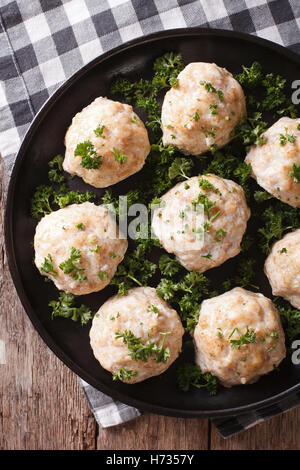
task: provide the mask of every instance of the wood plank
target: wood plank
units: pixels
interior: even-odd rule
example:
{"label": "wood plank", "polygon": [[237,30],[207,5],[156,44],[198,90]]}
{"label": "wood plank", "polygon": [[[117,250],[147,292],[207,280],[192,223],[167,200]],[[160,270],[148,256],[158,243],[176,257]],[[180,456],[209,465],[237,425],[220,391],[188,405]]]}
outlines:
{"label": "wood plank", "polygon": [[103,450],[204,450],[208,448],[208,439],[209,427],[208,420],[189,419],[165,417],[152,414],[146,414],[126,424],[107,429],[99,429],[99,433],[97,443],[97,448]]}
{"label": "wood plank", "polygon": [[19,301],[11,280],[8,270],[4,247],[3,232],[3,213],[5,194],[8,178],[0,161],[0,182],[1,186],[0,215],[0,261],[1,265],[0,278],[0,340],[4,341],[6,346],[6,365],[0,365],[0,449],[91,449],[95,448],[96,425],[75,375],[57,359],[40,338],[27,317]]}
{"label": "wood plank", "polygon": [[214,426],[212,426],[211,439],[211,449],[218,450],[300,450],[300,408],[297,408],[279,416],[266,421],[237,435],[227,439],[222,438]]}

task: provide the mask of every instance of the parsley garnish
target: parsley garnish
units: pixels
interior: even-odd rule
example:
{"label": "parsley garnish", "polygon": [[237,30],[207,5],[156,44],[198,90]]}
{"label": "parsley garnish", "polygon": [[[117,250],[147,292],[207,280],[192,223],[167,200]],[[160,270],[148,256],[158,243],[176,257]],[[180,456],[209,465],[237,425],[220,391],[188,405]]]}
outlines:
{"label": "parsley garnish", "polygon": [[266,139],[263,134],[266,130],[267,123],[262,120],[262,114],[259,112],[255,112],[237,124],[235,128],[232,133],[232,139],[239,139],[246,148],[247,152],[252,145],[256,145],[261,146],[266,143]]}
{"label": "parsley garnish", "polygon": [[188,179],[190,176],[194,165],[191,159],[176,157],[173,162],[170,166],[168,171],[168,175],[170,179],[170,180],[174,180],[175,178],[179,181],[183,179]]}
{"label": "parsley garnish", "polygon": [[82,223],[80,223],[76,225],[76,228],[79,230],[85,230],[86,226]]}
{"label": "parsley garnish", "polygon": [[192,121],[193,119],[196,123],[200,118],[198,111],[199,110],[196,110],[192,118]]}
{"label": "parsley garnish", "polygon": [[45,257],[44,261],[41,267],[41,271],[45,273],[49,274],[55,277],[56,276],[59,274],[54,270],[53,261],[51,254],[48,254],[47,257]]}
{"label": "parsley garnish", "polygon": [[296,338],[300,335],[300,310],[294,309],[289,303],[285,301],[281,301],[282,305],[276,305],[286,334],[290,342],[290,343]]}
{"label": "parsley garnish", "polygon": [[281,238],[285,231],[295,228],[298,228],[300,223],[300,217],[297,210],[282,203],[278,201],[276,204],[265,209],[261,215],[261,218],[264,224],[263,227],[259,228],[258,231],[261,235],[261,239],[260,244],[262,251],[267,254],[269,253],[271,244],[276,240]]}
{"label": "parsley garnish", "polygon": [[254,198],[257,203],[260,203],[268,200],[272,198],[273,196],[266,191],[258,190],[257,189],[254,193]]}
{"label": "parsley garnish", "polygon": [[90,248],[90,252],[98,253],[100,251],[101,247],[100,245],[96,245],[96,248]]}
{"label": "parsley garnish", "polygon": [[[233,348],[237,348],[239,351],[243,345],[245,345],[256,342],[256,334],[254,330],[249,330],[248,325],[246,331],[243,335],[236,326],[235,327],[228,338],[232,347]],[[237,335],[238,333],[239,339],[231,339],[233,335],[236,331]]]}
{"label": "parsley garnish", "polygon": [[206,388],[211,395],[215,395],[217,393],[218,383],[218,379],[209,372],[205,373],[202,372],[201,368],[197,365],[187,363],[180,366],[177,371],[177,380],[179,388],[183,391],[186,392],[190,390],[191,386],[198,388]]}
{"label": "parsley garnish", "polygon": [[64,158],[63,156],[59,154],[59,155],[55,156],[48,164],[50,168],[48,175],[49,181],[53,182],[54,183],[62,183],[66,180],[65,179],[62,173],[63,169],[62,165]]}
{"label": "parsley garnish", "polygon": [[216,232],[216,236],[215,234],[214,240],[217,242],[221,242],[222,239],[226,236],[227,232],[222,229],[217,229]]}
{"label": "parsley garnish", "polygon": [[231,278],[226,279],[223,283],[223,289],[228,290],[234,286],[238,286],[243,288],[247,287],[251,287],[255,289],[259,288],[253,284],[253,279],[255,278],[256,270],[255,272],[256,261],[254,258],[250,258],[246,259],[242,258],[239,262],[236,269],[237,272],[236,275]]}
{"label": "parsley garnish", "polygon": [[59,189],[53,193],[53,203],[58,205],[61,208],[71,204],[79,204],[88,201],[93,201],[95,198],[95,193],[88,191],[84,193],[80,193],[79,191],[70,191],[65,184],[64,184],[59,187]]}
{"label": "parsley garnish", "polygon": [[31,216],[34,218],[39,219],[44,216],[52,212],[51,204],[53,199],[54,189],[50,186],[41,185],[37,187],[35,192],[31,200]]}
{"label": "parsley garnish", "polygon": [[287,142],[294,143],[295,141],[295,135],[292,135],[288,134],[288,129],[286,126],[285,130],[285,134],[280,133],[280,145],[282,146],[286,145]]}
{"label": "parsley garnish", "polygon": [[135,361],[140,360],[146,363],[151,356],[156,356],[155,363],[163,362],[165,363],[170,356],[170,352],[168,347],[164,348],[165,337],[171,332],[160,333],[163,337],[160,347],[155,343],[148,340],[146,344],[142,342],[140,337],[136,337],[131,330],[126,330],[122,334],[119,330],[115,334],[116,339],[122,338],[124,343],[128,348],[130,357]]}
{"label": "parsley garnish", "polygon": [[94,131],[94,134],[98,137],[100,137],[104,139],[105,139],[105,136],[103,134],[105,127],[105,125],[102,125],[100,123]]}
{"label": "parsley garnish", "polygon": [[131,380],[132,377],[136,377],[138,374],[138,372],[136,371],[130,370],[123,368],[122,367],[119,371],[113,374],[113,381],[121,380],[122,381],[127,381]]}
{"label": "parsley garnish", "polygon": [[210,104],[209,107],[210,111],[211,109],[211,114],[213,115],[217,115],[218,113],[218,105],[216,104]]}
{"label": "parsley garnish", "polygon": [[162,274],[169,277],[172,277],[180,271],[181,267],[180,263],[174,258],[173,258],[166,254],[163,254],[160,258],[159,263],[159,267]]}
{"label": "parsley garnish", "polygon": [[162,278],[156,289],[157,294],[166,301],[169,302],[178,304],[180,315],[183,321],[186,321],[186,328],[188,332],[194,329],[197,323],[199,314],[200,304],[201,298],[209,293],[210,280],[203,274],[191,271],[180,280],[176,282],[170,279]]}
{"label": "parsley garnish", "polygon": [[86,141],[78,144],[75,149],[74,156],[81,156],[81,166],[88,170],[93,169],[99,169],[102,164],[103,157],[101,156],[97,156],[96,150],[93,144],[88,140]]}
{"label": "parsley garnish", "polygon": [[236,80],[244,87],[247,88],[254,88],[261,84],[263,78],[262,69],[261,65],[256,61],[257,62],[253,62],[251,66],[249,67],[242,65],[242,73],[235,75]]}
{"label": "parsley garnish", "polygon": [[54,300],[49,302],[49,305],[52,309],[52,319],[57,316],[63,317],[65,318],[69,318],[74,321],[80,321],[82,325],[86,324],[89,320],[93,318],[94,314],[88,306],[82,305],[79,307],[75,307],[75,297],[72,293],[60,292],[59,296],[57,301]]}
{"label": "parsley garnish", "polygon": [[157,132],[160,130],[161,123],[160,114],[160,106],[157,100],[158,93],[162,90],[169,87],[177,87],[178,83],[177,76],[184,67],[181,55],[172,52],[165,54],[154,62],[153,71],[154,69],[154,76],[152,81],[141,79],[136,82],[131,82],[126,78],[117,78],[113,84],[111,90],[112,94],[120,93],[128,103],[134,101],[137,108],[144,108],[148,115],[148,120],[146,124],[152,131]]}
{"label": "parsley garnish", "polygon": [[147,255],[154,242],[153,240],[149,239],[140,241],[133,252],[127,252],[123,261],[118,267],[117,271],[111,282],[112,285],[118,286],[118,294],[125,295],[130,288],[136,286],[145,286],[148,284],[148,280],[152,278],[157,268],[157,265],[148,260],[146,255]]}
{"label": "parsley garnish", "polygon": [[114,147],[112,151],[113,155],[114,155],[114,159],[120,163],[120,164],[124,164],[127,160],[127,154],[126,156],[124,152],[122,149],[119,153]]}
{"label": "parsley garnish", "polygon": [[98,272],[98,276],[100,280],[103,280],[107,278],[108,276],[107,272],[103,271],[99,271],[101,272]]}
{"label": "parsley garnish", "polygon": [[216,93],[218,96],[220,101],[223,101],[224,97],[223,91],[221,90],[216,89],[210,82],[202,81],[199,82],[199,84],[204,86],[207,92]]}
{"label": "parsley garnish", "polygon": [[80,250],[73,247],[71,247],[70,252],[70,257],[65,261],[60,264],[59,267],[65,274],[72,274],[73,279],[81,282],[87,279],[87,278],[84,274],[83,276],[84,269],[77,266],[80,262],[81,258],[81,254]]}
{"label": "parsley garnish", "polygon": [[290,175],[293,179],[296,184],[299,184],[300,182],[300,166],[298,166],[294,163],[292,167],[292,170]]}

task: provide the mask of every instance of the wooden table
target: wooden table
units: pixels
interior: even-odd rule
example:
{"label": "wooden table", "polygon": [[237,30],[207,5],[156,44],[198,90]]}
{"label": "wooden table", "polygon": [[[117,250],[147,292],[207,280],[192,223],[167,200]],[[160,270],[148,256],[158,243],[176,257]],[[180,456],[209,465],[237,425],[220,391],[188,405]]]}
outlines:
{"label": "wooden table", "polygon": [[0,449],[101,449],[105,450],[142,449],[160,450],[167,449],[187,450],[216,449],[300,449],[300,408],[263,423],[237,436],[224,440],[208,420],[171,418],[149,414],[127,424],[104,430],[98,428],[75,375],[48,349],[32,326],[21,305],[16,293],[8,270],[3,238],[3,217],[7,184],[8,178],[0,161],[0,261],[1,265],[0,280],[0,339],[6,343],[6,365],[0,365]]}

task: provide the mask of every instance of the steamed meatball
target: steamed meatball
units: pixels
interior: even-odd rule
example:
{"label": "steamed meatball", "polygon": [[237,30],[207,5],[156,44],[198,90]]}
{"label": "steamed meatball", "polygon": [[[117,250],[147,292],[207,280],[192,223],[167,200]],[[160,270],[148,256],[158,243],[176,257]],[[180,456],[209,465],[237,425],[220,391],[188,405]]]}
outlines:
{"label": "steamed meatball", "polygon": [[250,150],[246,158],[246,163],[251,164],[252,172],[252,176],[256,179],[258,184],[271,194],[282,201],[294,207],[300,207],[300,119],[292,119],[288,117],[283,117],[270,127],[262,136],[265,140],[265,144],[258,146],[253,146]]}
{"label": "steamed meatball", "polygon": [[186,154],[198,155],[208,150],[213,146],[221,147],[230,141],[232,131],[240,119],[246,115],[245,96],[240,85],[226,69],[219,67],[215,64],[198,62],[200,63],[190,63],[178,76],[178,86],[169,90],[165,96],[162,109],[162,116],[163,144],[174,146]]}
{"label": "steamed meatball", "polygon": [[223,179],[215,175],[204,175],[206,176],[193,177],[184,182],[178,184],[161,197],[160,207],[155,209],[152,224],[153,231],[165,250],[176,255],[179,261],[187,270],[201,272],[220,265],[240,252],[240,245],[250,214],[242,187],[230,180]]}
{"label": "steamed meatball", "polygon": [[265,263],[265,272],[268,278],[272,288],[273,295],[280,296],[289,301],[292,305],[298,309],[300,309],[300,229],[299,229],[287,234],[280,240],[274,244],[268,257]]}
{"label": "steamed meatball", "polygon": [[99,291],[105,287],[110,281],[123,258],[128,245],[127,240],[119,238],[119,228],[104,206],[97,206],[92,203],[86,202],[81,204],[74,204],[44,216],[37,226],[34,239],[35,263],[41,274],[49,277],[54,283],[58,289],[77,295],[81,295]]}
{"label": "steamed meatball", "polygon": [[99,97],[81,111],[75,115],[65,137],[66,152],[63,166],[64,170],[72,174],[82,177],[84,181],[98,188],[103,188],[116,183],[139,171],[143,166],[150,149],[150,145],[147,132],[143,123],[134,112],[131,106],[110,100],[106,98]]}
{"label": "steamed meatball", "polygon": [[285,339],[279,316],[273,303],[262,294],[254,293],[238,287],[222,295],[203,301],[201,306],[199,320],[194,333],[194,339],[196,350],[196,362],[204,373],[208,371],[217,376],[222,384],[227,387],[241,384],[252,383],[258,380],[260,376],[273,370],[285,358]]}
{"label": "steamed meatball", "polygon": [[[167,370],[176,359],[181,351],[182,343],[182,338],[184,331],[177,312],[168,306],[166,302],[158,297],[154,288],[146,287],[140,287],[129,290],[126,296],[115,296],[106,301],[101,307],[93,320],[92,327],[90,333],[91,346],[95,356],[102,366],[124,382],[132,384],[160,374]],[[144,357],[140,354],[136,357],[132,346],[135,342],[142,344],[140,350],[144,351]]]}

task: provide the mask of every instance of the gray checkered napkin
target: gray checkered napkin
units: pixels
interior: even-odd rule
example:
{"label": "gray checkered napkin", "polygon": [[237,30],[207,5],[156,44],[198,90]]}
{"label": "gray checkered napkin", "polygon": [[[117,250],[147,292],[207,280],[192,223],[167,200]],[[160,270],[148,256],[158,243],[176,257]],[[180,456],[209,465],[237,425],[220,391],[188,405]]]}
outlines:
{"label": "gray checkered napkin", "polygon": [[[34,116],[46,99],[74,72],[100,54],[131,39],[161,30],[176,28],[198,26],[228,29],[250,33],[274,41],[300,53],[300,4],[299,0],[121,0],[0,0],[0,150],[8,172],[11,172],[19,145]],[[82,382],[82,385],[98,423],[104,428],[125,422],[140,415],[141,411],[115,401]],[[298,405],[300,401],[300,396],[295,396],[267,408],[241,416],[214,421],[223,436],[227,437],[253,425],[262,420]]]}

